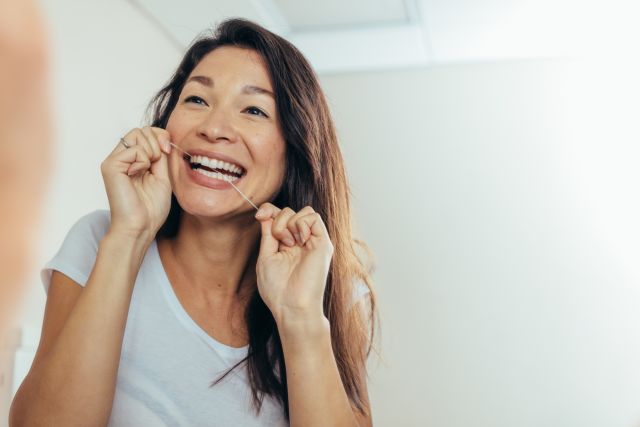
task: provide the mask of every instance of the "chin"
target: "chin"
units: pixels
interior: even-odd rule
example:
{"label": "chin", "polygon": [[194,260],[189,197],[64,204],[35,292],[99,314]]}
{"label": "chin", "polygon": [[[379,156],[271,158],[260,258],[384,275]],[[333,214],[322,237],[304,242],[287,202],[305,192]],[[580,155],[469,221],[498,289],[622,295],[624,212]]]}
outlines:
{"label": "chin", "polygon": [[231,196],[232,200],[229,200],[229,194],[222,195],[211,190],[189,189],[189,190],[173,192],[180,206],[184,212],[195,217],[206,218],[229,218],[237,216],[253,216],[256,210],[237,194]]}

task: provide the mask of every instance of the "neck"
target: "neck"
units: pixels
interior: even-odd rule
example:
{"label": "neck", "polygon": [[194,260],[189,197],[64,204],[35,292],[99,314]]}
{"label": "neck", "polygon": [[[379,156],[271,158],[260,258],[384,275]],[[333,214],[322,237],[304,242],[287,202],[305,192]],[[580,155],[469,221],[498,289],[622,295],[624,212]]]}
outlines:
{"label": "neck", "polygon": [[231,301],[248,296],[252,291],[259,246],[260,224],[251,216],[214,221],[193,216],[183,211],[177,236],[173,239],[163,242],[171,256],[174,266],[193,293],[200,294],[204,297]]}

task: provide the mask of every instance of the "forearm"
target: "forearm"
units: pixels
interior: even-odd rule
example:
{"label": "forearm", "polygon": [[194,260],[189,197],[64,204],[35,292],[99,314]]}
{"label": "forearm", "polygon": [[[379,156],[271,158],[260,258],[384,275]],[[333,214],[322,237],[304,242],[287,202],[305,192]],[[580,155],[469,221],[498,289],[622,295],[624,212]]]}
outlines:
{"label": "forearm", "polygon": [[133,286],[147,246],[144,241],[107,235],[100,244],[95,264],[85,288],[80,295],[65,324],[51,348],[31,371],[19,391],[12,409],[12,421],[24,426],[41,425],[90,426],[106,425],[112,406],[123,337]]}
{"label": "forearm", "polygon": [[283,347],[286,367],[290,414],[291,427],[307,426],[357,426],[356,419],[340,377],[335,357],[332,348],[329,321],[323,316],[318,316],[313,319],[305,320],[298,319],[280,320],[278,326]]}

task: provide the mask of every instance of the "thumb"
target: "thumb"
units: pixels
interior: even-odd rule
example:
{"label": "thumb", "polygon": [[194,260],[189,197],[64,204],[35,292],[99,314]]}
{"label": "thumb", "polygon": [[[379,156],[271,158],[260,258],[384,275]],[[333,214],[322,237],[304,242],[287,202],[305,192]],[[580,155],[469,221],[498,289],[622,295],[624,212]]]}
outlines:
{"label": "thumb", "polygon": [[160,158],[156,161],[151,164],[150,170],[153,175],[160,179],[168,180],[168,154],[161,152]]}
{"label": "thumb", "polygon": [[273,222],[273,218],[269,218],[261,221],[261,233],[262,233],[259,253],[259,257],[266,257],[275,254],[278,250],[279,244],[278,240],[274,238],[271,232]]}

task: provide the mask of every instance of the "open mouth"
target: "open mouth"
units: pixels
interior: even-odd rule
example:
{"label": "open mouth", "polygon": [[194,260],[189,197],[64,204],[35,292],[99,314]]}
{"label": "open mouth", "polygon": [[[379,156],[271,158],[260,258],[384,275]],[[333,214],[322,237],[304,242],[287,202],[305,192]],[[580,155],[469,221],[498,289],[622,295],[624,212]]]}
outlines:
{"label": "open mouth", "polygon": [[182,158],[190,164],[191,169],[205,176],[228,182],[234,182],[240,179],[246,174],[246,170],[240,166],[219,160],[197,155],[189,156],[185,154]]}

